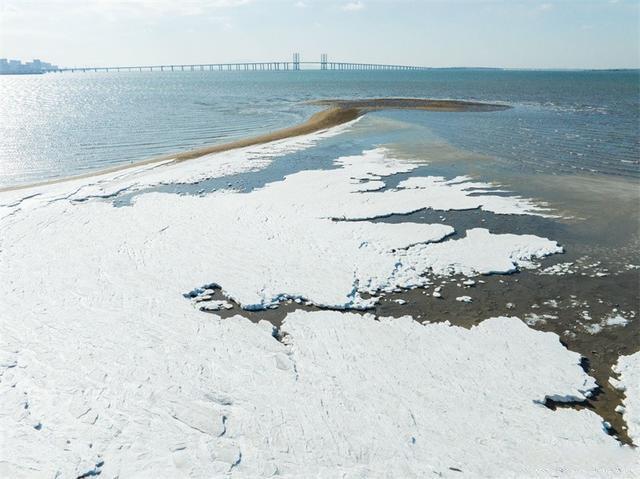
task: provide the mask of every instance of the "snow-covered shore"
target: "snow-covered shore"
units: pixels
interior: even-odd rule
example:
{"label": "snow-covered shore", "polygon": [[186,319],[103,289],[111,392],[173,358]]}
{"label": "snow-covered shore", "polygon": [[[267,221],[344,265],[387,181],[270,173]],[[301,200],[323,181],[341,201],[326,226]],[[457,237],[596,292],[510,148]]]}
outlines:
{"label": "snow-covered shore", "polygon": [[288,315],[277,338],[269,323],[254,324],[239,316],[224,320],[197,310],[185,296],[207,284],[217,283],[228,298],[250,310],[274,306],[286,298],[301,298],[316,305],[341,309],[364,309],[377,300],[366,295],[428,284],[425,273],[479,275],[535,267],[535,260],[563,250],[554,240],[531,235],[495,234],[477,227],[452,240],[453,227],[441,224],[380,224],[365,220],[423,209],[482,209],[499,214],[548,214],[528,199],[493,195],[491,186],[462,178],[415,177],[386,190],[385,176],[415,170],[414,162],[391,157],[383,147],[335,160],[335,169],[303,171],[250,192],[218,191],[196,197],[153,192],[134,196],[130,206],[116,208],[105,198],[163,183],[190,182],[266,167],[274,156],[309,146],[342,130],[331,130],[275,144],[227,152],[177,164],[156,165],[105,176],[0,193],[0,425],[0,476],[14,477],[73,477],[100,473],[102,477],[273,477],[421,477],[432,475],[508,476],[631,477],[639,468],[637,452],[604,433],[601,417],[588,410],[546,409],[543,400],[583,400],[596,384],[580,367],[578,354],[566,350],[553,334],[536,332],[516,318],[494,318],[469,331],[445,323],[422,325],[409,318],[388,319],[337,311],[295,312]]}

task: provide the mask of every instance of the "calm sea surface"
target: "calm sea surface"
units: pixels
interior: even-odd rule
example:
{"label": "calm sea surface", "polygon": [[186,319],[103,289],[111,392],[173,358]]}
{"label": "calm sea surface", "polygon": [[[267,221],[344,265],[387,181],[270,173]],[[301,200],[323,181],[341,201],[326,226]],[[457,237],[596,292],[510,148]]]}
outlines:
{"label": "calm sea surface", "polygon": [[434,70],[423,72],[210,72],[76,73],[29,76],[0,76],[0,187],[70,175],[265,132],[301,122],[319,108],[305,105],[304,101],[326,98],[407,97],[449,98],[507,103],[515,108],[490,114],[464,113],[426,113],[405,115],[456,147],[502,159],[515,170],[530,174],[582,172],[633,177],[640,176],[639,110],[640,71],[582,72],[453,70]]}

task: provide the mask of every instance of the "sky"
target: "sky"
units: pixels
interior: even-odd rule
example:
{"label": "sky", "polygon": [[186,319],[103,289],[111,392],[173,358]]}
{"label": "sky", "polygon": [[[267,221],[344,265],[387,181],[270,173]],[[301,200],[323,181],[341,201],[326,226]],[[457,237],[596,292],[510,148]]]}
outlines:
{"label": "sky", "polygon": [[94,66],[289,60],[293,52],[300,52],[302,60],[318,61],[321,53],[327,53],[330,60],[369,63],[388,63],[440,67],[569,68],[640,68],[640,0],[513,0],[164,0],[0,0],[0,57],[28,60],[37,58],[64,66]]}

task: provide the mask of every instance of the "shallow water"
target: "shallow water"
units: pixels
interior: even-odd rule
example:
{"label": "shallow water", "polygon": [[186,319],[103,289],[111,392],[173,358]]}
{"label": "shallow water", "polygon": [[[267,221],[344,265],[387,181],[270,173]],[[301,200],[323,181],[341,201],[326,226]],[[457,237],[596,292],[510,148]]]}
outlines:
{"label": "shallow water", "polygon": [[495,156],[526,173],[538,171],[550,172],[585,171],[638,177],[640,150],[638,140],[640,76],[638,71],[582,72],[461,70],[433,70],[422,72],[209,72],[77,73],[0,77],[0,187],[65,176],[270,131],[300,122],[319,108],[302,104],[310,100],[328,98],[415,97],[449,98],[507,103],[515,108],[480,118],[477,113],[397,112],[397,117],[425,125],[452,144],[471,151]]}

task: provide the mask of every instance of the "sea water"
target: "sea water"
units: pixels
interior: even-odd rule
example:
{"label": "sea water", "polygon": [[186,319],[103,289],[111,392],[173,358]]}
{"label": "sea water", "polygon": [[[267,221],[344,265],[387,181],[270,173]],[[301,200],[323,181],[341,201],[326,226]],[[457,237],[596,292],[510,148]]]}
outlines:
{"label": "sea water", "polygon": [[498,159],[507,167],[524,174],[579,173],[639,177],[640,71],[524,71],[436,69],[418,72],[354,72],[332,71],[247,72],[200,72],[72,73],[0,77],[0,187],[73,175],[263,133],[299,123],[321,108],[305,103],[317,99],[346,98],[409,97],[487,101],[507,104],[514,108],[493,113],[383,112],[375,115],[416,125],[416,135],[428,131],[457,148]]}

